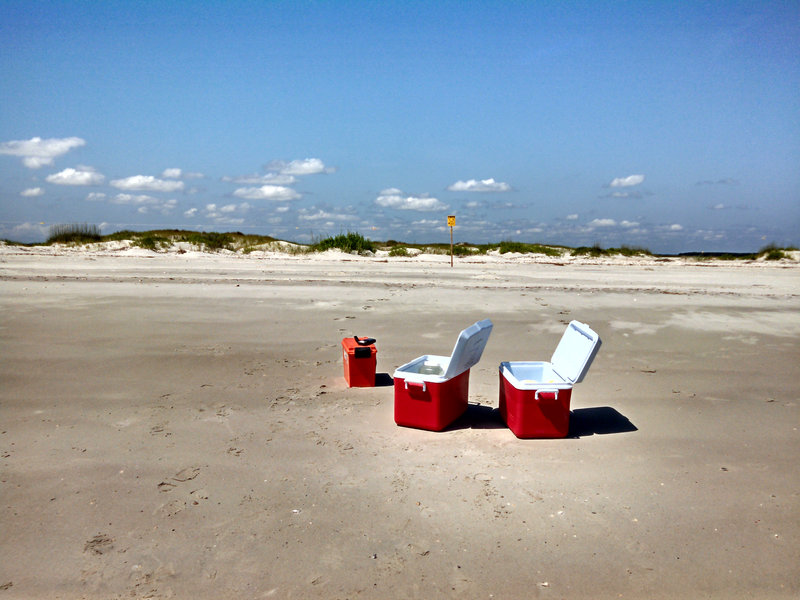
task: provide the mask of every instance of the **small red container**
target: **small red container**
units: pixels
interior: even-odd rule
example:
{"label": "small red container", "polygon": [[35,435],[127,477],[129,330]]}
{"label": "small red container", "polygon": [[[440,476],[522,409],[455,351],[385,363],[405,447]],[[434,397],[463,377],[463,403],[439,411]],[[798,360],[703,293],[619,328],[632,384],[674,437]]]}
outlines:
{"label": "small red container", "polygon": [[517,438],[562,438],[568,436],[571,395],[574,384],[582,381],[601,344],[599,336],[587,325],[573,320],[567,327],[550,361],[504,362],[500,365],[499,411],[502,418]]}
{"label": "small red container", "polygon": [[360,345],[355,337],[345,338],[341,341],[344,371],[344,377],[349,387],[374,387],[376,375],[376,358],[377,350],[374,343],[366,345]]}
{"label": "small red container", "polygon": [[469,370],[479,361],[492,329],[492,322],[484,319],[461,331],[451,356],[424,355],[398,368],[394,374],[394,418],[398,425],[434,431],[442,431],[465,412],[468,406]]}

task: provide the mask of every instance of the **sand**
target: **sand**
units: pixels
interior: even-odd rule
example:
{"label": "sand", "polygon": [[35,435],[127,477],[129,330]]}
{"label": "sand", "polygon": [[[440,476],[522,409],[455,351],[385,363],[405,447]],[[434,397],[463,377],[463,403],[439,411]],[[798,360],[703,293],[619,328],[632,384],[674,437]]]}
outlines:
{"label": "sand", "polygon": [[[333,252],[311,257],[270,254],[155,253],[137,249],[56,250],[0,246],[0,491],[0,598],[795,598],[800,592],[800,262],[734,264],[658,259],[577,261],[512,256],[457,259],[452,269],[448,257],[363,258]],[[395,368],[422,354],[449,354],[460,330],[485,317],[495,325],[482,359],[470,373],[470,409],[443,433],[399,427],[393,421],[393,387],[347,388],[342,374],[341,338],[354,335],[376,337],[379,384],[390,383]],[[565,440],[519,440],[503,424],[498,414],[498,364],[505,360],[549,360],[568,320],[589,323],[604,342],[586,378],[573,389],[571,432]]]}

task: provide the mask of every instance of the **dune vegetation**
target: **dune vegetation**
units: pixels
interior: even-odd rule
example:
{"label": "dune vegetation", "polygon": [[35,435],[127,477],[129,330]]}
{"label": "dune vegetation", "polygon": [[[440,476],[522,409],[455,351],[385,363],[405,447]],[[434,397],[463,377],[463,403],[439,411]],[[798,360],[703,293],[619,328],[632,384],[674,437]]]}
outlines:
{"label": "dune vegetation", "polygon": [[[123,230],[103,235],[98,225],[85,224],[58,224],[51,227],[46,241],[41,244],[22,244],[8,240],[2,240],[9,244],[28,246],[61,244],[75,246],[108,242],[128,242],[132,246],[156,252],[176,251],[180,253],[189,249],[206,252],[227,251],[246,254],[256,251],[276,251],[293,254],[301,254],[323,252],[333,249],[348,253],[369,256],[380,252],[392,257],[412,257],[419,254],[451,255],[451,245],[446,243],[423,244],[399,242],[395,240],[373,241],[356,232],[349,232],[314,240],[311,244],[294,243],[267,236],[234,232],[211,232],[171,229],[144,231]],[[452,254],[461,257],[476,256],[494,253],[503,255],[511,253],[541,255],[554,258],[577,257],[599,258],[604,257],[657,257],[647,248],[625,246],[604,248],[599,244],[571,248],[565,246],[504,240],[498,243],[480,244],[458,243],[452,246]],[[770,243],[755,253],[697,252],[683,253],[677,256],[699,260],[764,260],[775,261],[794,258],[790,253],[798,250],[794,247],[780,247]]]}

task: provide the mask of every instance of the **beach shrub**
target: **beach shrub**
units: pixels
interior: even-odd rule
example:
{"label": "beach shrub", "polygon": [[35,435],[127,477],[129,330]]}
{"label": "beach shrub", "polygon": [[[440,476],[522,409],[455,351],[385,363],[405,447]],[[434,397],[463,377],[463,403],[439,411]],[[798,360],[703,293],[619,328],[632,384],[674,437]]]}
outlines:
{"label": "beach shrub", "polygon": [[[460,243],[453,246],[453,256],[471,256],[486,253],[490,247],[488,246],[478,246],[468,245],[464,243]],[[427,254],[438,255],[451,255],[451,249],[449,244],[431,244],[420,248],[421,251]]]}
{"label": "beach shrub", "polygon": [[629,257],[632,256],[639,256],[643,255],[648,256],[652,256],[652,253],[648,249],[644,248],[635,247],[623,246],[619,248],[613,248],[609,249],[610,254],[611,253]]}
{"label": "beach shrub", "polygon": [[604,249],[597,243],[590,247],[582,246],[574,249],[570,252],[574,256],[587,255],[592,257],[611,256],[624,256],[628,257],[637,256],[652,256],[652,253],[648,249],[636,247],[624,246],[617,248],[610,248]]}
{"label": "beach shrub", "polygon": [[391,248],[389,252],[389,256],[394,257],[408,257],[409,253],[406,247],[400,246],[396,246]]}
{"label": "beach shrub", "polygon": [[510,253],[508,252],[520,253],[543,254],[547,256],[560,256],[561,252],[559,249],[539,244],[532,244],[510,241],[501,241],[498,247],[500,254]]}
{"label": "beach shrub", "polygon": [[180,240],[202,248],[206,250],[217,251],[225,249],[232,250],[233,239],[233,235],[229,233],[207,232],[187,232],[182,235]]}
{"label": "beach shrub", "polygon": [[761,249],[756,256],[759,258],[763,257],[766,260],[780,260],[788,257],[784,249],[778,247],[774,244],[769,244]]}
{"label": "beach shrub", "polygon": [[469,256],[477,254],[480,254],[480,249],[461,244],[453,246],[452,253],[455,256]]}
{"label": "beach shrub", "polygon": [[166,246],[171,242],[168,239],[158,235],[147,233],[134,238],[132,242],[133,245],[148,250],[157,251]]}
{"label": "beach shrub", "polygon": [[688,252],[678,254],[678,256],[690,258],[701,262],[713,260],[732,261],[753,260],[757,258],[757,255],[753,253],[739,253],[717,252]]}
{"label": "beach shrub", "polygon": [[593,257],[597,257],[604,256],[608,255],[608,251],[601,248],[599,244],[595,244],[591,247],[581,246],[573,249],[570,253],[574,256],[582,256],[587,255]]}
{"label": "beach shrub", "polygon": [[102,241],[130,241],[143,234],[128,230],[121,230],[107,235],[103,236]]}
{"label": "beach shrub", "polygon": [[89,224],[57,224],[50,227],[49,236],[45,244],[62,243],[76,243],[81,244],[101,241],[102,237],[100,229],[97,225]]}
{"label": "beach shrub", "polygon": [[362,254],[375,251],[375,245],[369,240],[363,237],[360,233],[349,232],[348,233],[326,238],[313,243],[310,247],[311,251],[319,252],[323,252],[330,249],[338,249],[344,252]]}

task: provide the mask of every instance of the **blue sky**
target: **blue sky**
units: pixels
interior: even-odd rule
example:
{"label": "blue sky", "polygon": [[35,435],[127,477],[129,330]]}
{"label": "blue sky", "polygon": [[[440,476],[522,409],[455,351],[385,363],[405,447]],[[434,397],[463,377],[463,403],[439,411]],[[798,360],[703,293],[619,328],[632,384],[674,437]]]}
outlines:
{"label": "blue sky", "polygon": [[354,230],[374,240],[449,241],[446,216],[456,214],[455,240],[475,243],[508,240],[572,245],[643,246],[657,252],[755,250],[769,243],[800,245],[800,4],[796,2],[140,2],[4,1],[0,1],[0,237],[23,241],[43,241],[53,223],[94,223],[105,231],[177,228],[266,234],[298,242]]}

